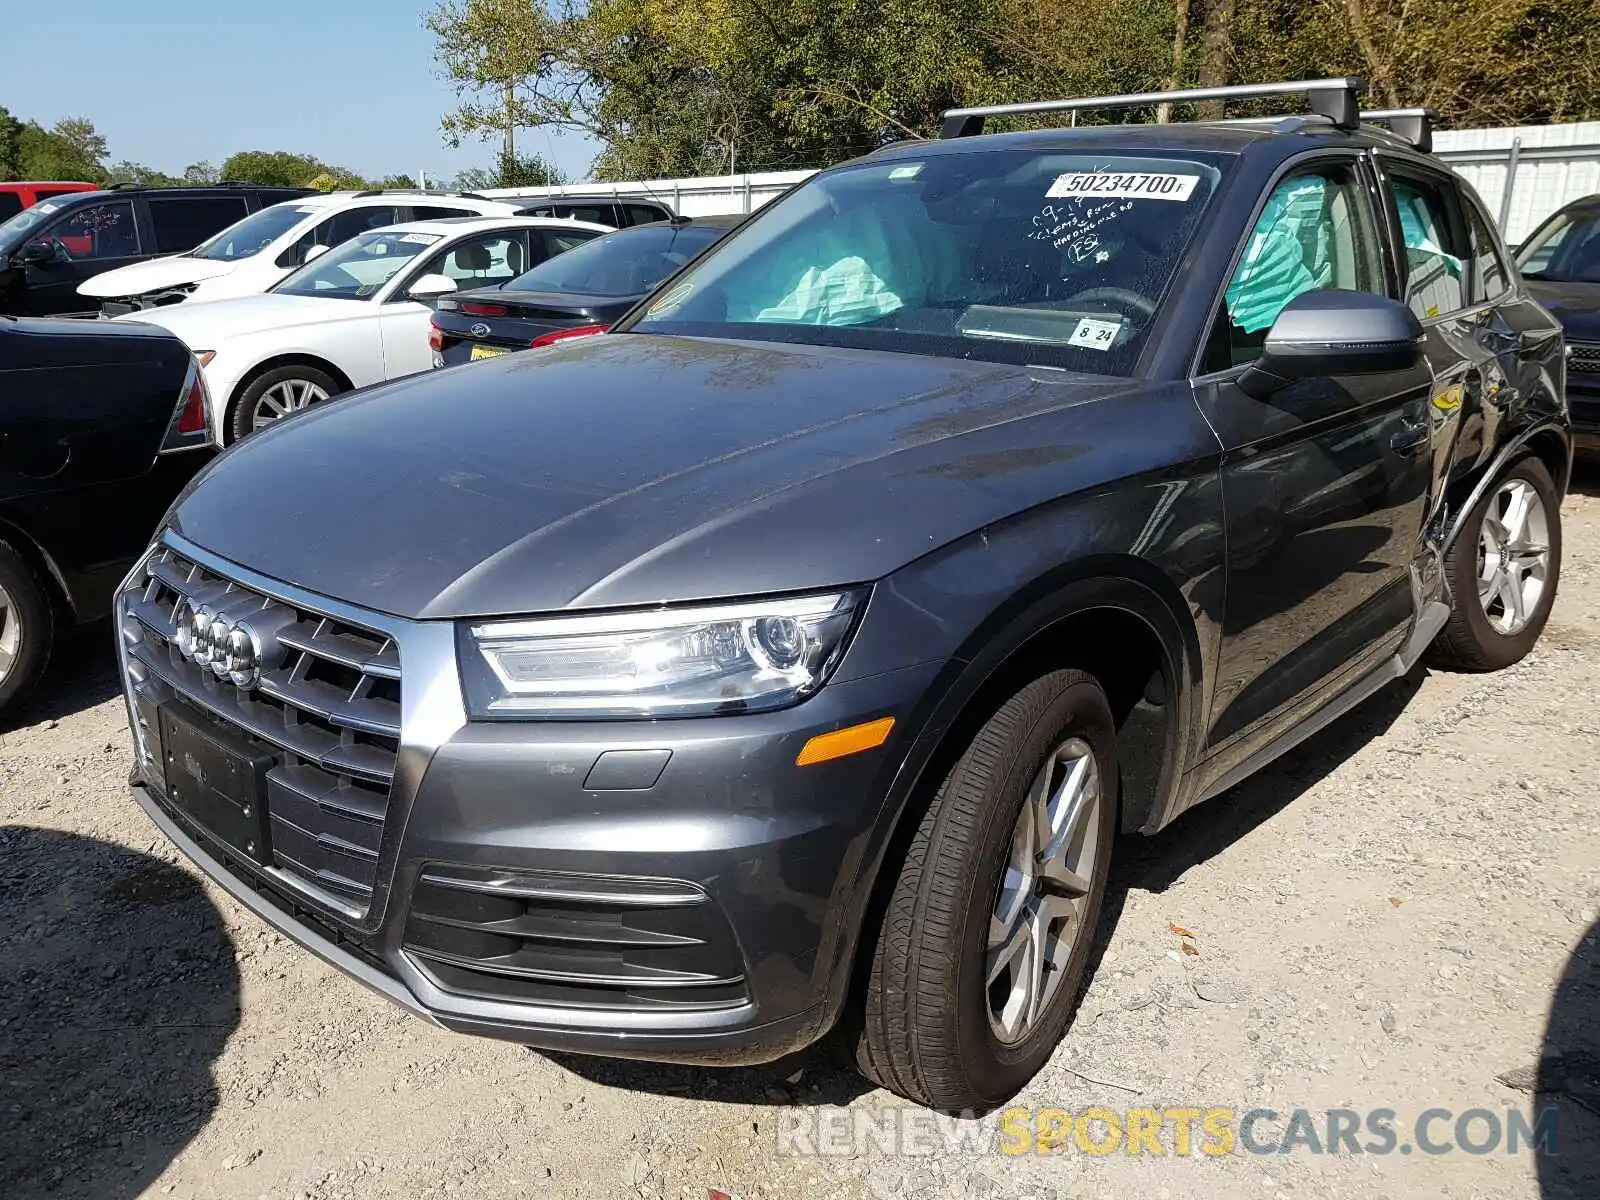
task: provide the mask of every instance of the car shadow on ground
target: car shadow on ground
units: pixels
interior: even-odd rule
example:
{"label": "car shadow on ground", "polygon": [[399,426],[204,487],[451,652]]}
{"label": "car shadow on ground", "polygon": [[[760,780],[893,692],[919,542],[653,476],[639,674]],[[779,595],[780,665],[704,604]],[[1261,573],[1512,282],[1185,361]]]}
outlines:
{"label": "car shadow on ground", "polygon": [[53,650],[48,668],[31,695],[24,699],[13,714],[0,720],[0,733],[73,715],[115,697],[120,688],[111,621],[106,620],[62,631]]}
{"label": "car shadow on ground", "polygon": [[0,826],[0,1071],[0,1197],[58,1196],[72,1200],[129,1200],[142,1194],[213,1115],[219,1099],[211,1068],[239,1020],[239,981],[231,941],[218,912],[194,877],[153,857],[93,839],[26,826]]}
{"label": "car shadow on ground", "polygon": [[1568,491],[1591,497],[1600,497],[1600,459],[1586,457],[1574,460]]}
{"label": "car shadow on ground", "polygon": [[1554,1152],[1538,1158],[1538,1174],[1543,1200],[1591,1200],[1600,1194],[1600,921],[1590,925],[1573,951],[1552,1000],[1538,1069],[1507,1081],[1531,1092],[1534,1110],[1554,1109],[1555,1118]]}

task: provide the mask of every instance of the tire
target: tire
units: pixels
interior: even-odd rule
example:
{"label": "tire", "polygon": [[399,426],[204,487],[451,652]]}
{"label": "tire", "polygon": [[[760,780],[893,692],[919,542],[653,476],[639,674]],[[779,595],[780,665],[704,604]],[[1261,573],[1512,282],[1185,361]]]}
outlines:
{"label": "tire", "polygon": [[[948,1112],[987,1111],[1013,1096],[1046,1062],[1065,1031],[1079,997],[1109,868],[1117,799],[1115,732],[1105,694],[1090,675],[1064,669],[1042,676],[1015,694],[984,724],[942,782],[911,838],[868,948],[849,1026],[858,1067],[870,1080],[915,1102]],[[1070,763],[1085,762],[1098,781],[1098,801],[1066,848],[1069,858],[1075,845],[1085,889],[1071,904],[1072,946],[1061,951],[1036,1016],[1006,1038],[1001,1032],[1017,978],[1008,967],[988,986],[992,926],[1000,908],[1012,913],[1025,889],[1007,888],[1024,806],[1033,809],[1033,793],[1048,766],[1053,780],[1071,772]],[[1058,752],[1069,747],[1074,757],[1058,762]],[[1005,938],[993,961],[1004,959]]]}
{"label": "tire", "polygon": [[[1529,455],[1511,464],[1474,508],[1445,558],[1444,568],[1451,589],[1453,612],[1430,649],[1429,662],[1444,668],[1463,671],[1498,670],[1520,661],[1533,647],[1544,629],[1556,594],[1561,562],[1560,500],[1548,470],[1539,458]],[[1537,501],[1537,509],[1531,503],[1518,529],[1506,529],[1508,496],[1528,496]],[[1516,571],[1522,583],[1499,588],[1492,581],[1510,578],[1500,570]],[[1508,546],[1505,556],[1495,555],[1490,547],[1501,542]],[[1523,611],[1518,618],[1508,597],[1520,603]],[[1526,585],[1536,575],[1541,582],[1535,590]],[[1480,583],[1492,592],[1486,602],[1480,589]]]}
{"label": "tire", "polygon": [[47,666],[54,638],[54,615],[49,597],[31,567],[5,542],[0,540],[0,719],[6,718],[33,688]]}
{"label": "tire", "polygon": [[[332,397],[345,389],[326,372],[308,365],[291,364],[264,372],[248,384],[232,405],[228,424],[232,440],[237,441],[306,407]],[[269,418],[269,414],[276,410],[282,414]]]}

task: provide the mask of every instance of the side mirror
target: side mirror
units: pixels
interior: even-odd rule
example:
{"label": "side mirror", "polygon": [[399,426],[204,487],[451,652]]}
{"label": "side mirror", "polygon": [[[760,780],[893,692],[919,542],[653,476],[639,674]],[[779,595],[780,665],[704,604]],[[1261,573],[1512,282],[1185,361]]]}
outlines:
{"label": "side mirror", "polygon": [[428,300],[457,290],[456,281],[445,275],[436,273],[420,276],[408,289],[408,297],[417,300]]}
{"label": "side mirror", "polygon": [[1265,399],[1295,381],[1320,377],[1398,373],[1415,367],[1421,359],[1423,330],[1414,313],[1405,305],[1386,297],[1360,292],[1321,290],[1301,294],[1281,311],[1267,335],[1261,355],[1239,378],[1240,389],[1258,399]]}
{"label": "side mirror", "polygon": [[315,244],[308,248],[302,261],[302,265],[311,261],[329,250],[329,246],[321,244]]}
{"label": "side mirror", "polygon": [[57,244],[51,237],[40,237],[27,242],[22,249],[20,257],[23,263],[30,265],[39,265],[55,261]]}

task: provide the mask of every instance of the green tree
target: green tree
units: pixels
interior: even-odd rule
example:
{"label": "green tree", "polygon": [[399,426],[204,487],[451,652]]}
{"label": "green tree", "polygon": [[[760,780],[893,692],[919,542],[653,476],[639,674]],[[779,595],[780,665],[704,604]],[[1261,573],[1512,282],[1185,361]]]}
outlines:
{"label": "green tree", "polygon": [[269,186],[301,187],[320,186],[327,190],[365,187],[366,183],[362,177],[348,169],[324,163],[312,156],[283,151],[266,151],[254,150],[236,153],[225,160],[220,169],[220,177],[225,180]]}
{"label": "green tree", "polygon": [[183,170],[182,180],[185,184],[197,186],[216,184],[222,177],[217,168],[207,161],[202,161],[190,165]]}
{"label": "green tree", "polygon": [[565,175],[556,167],[542,156],[536,153],[531,155],[501,156],[494,181],[485,186],[512,187],[556,186],[567,182]]}
{"label": "green tree", "polygon": [[5,108],[0,106],[0,181],[10,181],[22,178],[22,148],[20,139],[24,126]]}
{"label": "green tree", "polygon": [[183,180],[147,166],[124,160],[110,167],[106,173],[106,183],[128,183],[149,186],[173,186],[181,184]]}
{"label": "green tree", "polygon": [[67,180],[99,183],[105,180],[106,170],[97,159],[90,156],[95,146],[91,144],[86,148],[82,142],[63,136],[55,130],[47,130],[31,120],[22,129],[18,139],[21,159],[19,173],[22,178],[40,180]]}

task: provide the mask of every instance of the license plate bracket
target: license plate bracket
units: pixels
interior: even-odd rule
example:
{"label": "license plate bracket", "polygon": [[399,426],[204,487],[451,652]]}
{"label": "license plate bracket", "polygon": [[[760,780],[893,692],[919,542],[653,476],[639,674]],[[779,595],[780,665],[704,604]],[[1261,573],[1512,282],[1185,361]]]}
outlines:
{"label": "license plate bracket", "polygon": [[266,774],[278,762],[273,755],[261,752],[233,731],[185,712],[178,703],[166,702],[158,710],[162,744],[165,753],[164,774],[169,801],[240,855],[262,866],[271,861],[269,824],[265,810]]}

